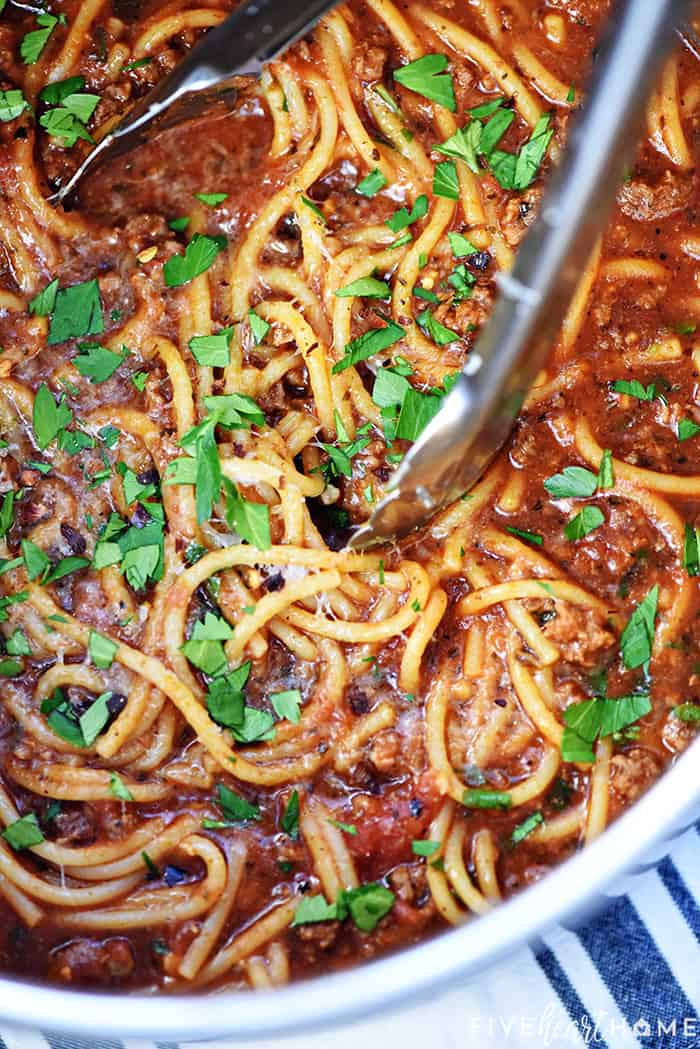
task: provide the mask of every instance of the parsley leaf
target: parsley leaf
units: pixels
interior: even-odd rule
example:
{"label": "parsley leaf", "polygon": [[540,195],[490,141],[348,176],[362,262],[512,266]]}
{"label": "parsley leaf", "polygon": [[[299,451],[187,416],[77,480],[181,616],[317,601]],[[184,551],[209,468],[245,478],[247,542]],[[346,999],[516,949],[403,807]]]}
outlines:
{"label": "parsley leaf", "polygon": [[454,231],[449,231],[448,238],[454,258],[462,258],[477,253],[477,248],[465,236],[458,232]]}
{"label": "parsley leaf", "polygon": [[428,211],[428,199],[425,194],[421,194],[416,199],[412,207],[410,213],[405,206],[397,210],[393,214],[385,223],[391,231],[397,233],[406,228],[426,215]]}
{"label": "parsley leaf", "polygon": [[299,833],[299,796],[298,792],[295,788],[291,794],[285,807],[281,820],[281,829],[294,840],[298,839]]}
{"label": "parsley leaf", "polygon": [[110,717],[110,713],[108,705],[112,693],[108,691],[100,695],[79,718],[79,724],[86,746],[91,746],[105,727]]}
{"label": "parsley leaf", "polygon": [[53,311],[59,286],[59,279],[54,279],[40,292],[30,301],[28,307],[30,314],[42,316],[47,316]]}
{"label": "parsley leaf", "polygon": [[9,89],[7,90],[0,90],[0,122],[9,122],[15,119],[23,113],[29,106],[20,89]]}
{"label": "parsley leaf", "polygon": [[94,279],[83,283],[58,289],[52,311],[47,342],[50,346],[72,339],[94,334],[101,334],[104,330],[104,325],[98,281]]}
{"label": "parsley leaf", "polygon": [[700,426],[692,420],[688,418],[684,418],[679,421],[677,434],[679,441],[684,441],[694,437],[700,432]]}
{"label": "parsley leaf", "polygon": [[513,189],[522,190],[527,188],[533,183],[550,142],[554,132],[550,125],[550,114],[543,114],[538,120],[529,140],[522,148],[518,154],[515,172]]}
{"label": "parsley leaf", "polygon": [[532,532],[511,526],[507,526],[505,530],[524,540],[539,546],[543,545],[544,541],[542,536]]}
{"label": "parsley leaf", "polygon": [[691,578],[700,574],[700,528],[686,524],[683,553],[683,566]]}
{"label": "parsley leaf", "polygon": [[510,793],[506,792],[487,789],[475,788],[464,790],[462,798],[462,803],[465,807],[490,809],[494,808],[505,809],[511,808],[512,800]]}
{"label": "parsley leaf", "polygon": [[460,335],[437,321],[431,309],[427,309],[416,317],[416,321],[428,337],[439,346],[449,345],[451,343],[460,340]]}
{"label": "parsley leaf", "polygon": [[456,102],[452,78],[450,74],[444,72],[449,64],[446,56],[441,54],[428,54],[406,65],[395,70],[393,74],[394,80],[402,86],[444,106],[452,112],[456,112]]}
{"label": "parsley leaf", "polygon": [[358,363],[365,360],[397,343],[405,334],[404,328],[390,320],[384,328],[371,329],[360,336],[352,340],[346,345],[343,358],[334,365],[332,370],[333,374],[337,374]]}
{"label": "parsley leaf", "polygon": [[412,853],[418,856],[427,857],[431,856],[441,848],[441,843],[437,841],[427,840],[413,840],[411,845]]}
{"label": "parsley leaf", "polygon": [[181,651],[192,664],[210,676],[216,676],[224,671],[227,665],[223,642],[232,638],[233,632],[226,620],[207,611],[204,619],[195,622],[190,639],[181,647]]}
{"label": "parsley leaf", "polygon": [[240,822],[248,820],[259,820],[261,815],[259,807],[251,803],[222,784],[217,784],[217,802],[227,820],[234,822]]}
{"label": "parsley leaf", "polygon": [[29,656],[32,652],[31,646],[24,632],[21,628],[17,628],[7,640],[6,644],[6,648],[8,655],[15,656]]}
{"label": "parsley leaf", "polygon": [[356,280],[345,286],[339,289],[335,293],[336,297],[350,297],[354,296],[361,297],[386,299],[390,297],[391,291],[387,283],[376,279],[370,276]]}
{"label": "parsley leaf", "polygon": [[228,193],[220,192],[216,193],[195,193],[195,197],[205,205],[214,207],[227,200],[229,195]]}
{"label": "parsley leaf", "polygon": [[248,319],[255,346],[260,345],[266,336],[270,329],[270,324],[258,315],[252,307],[248,311]]}
{"label": "parsley leaf", "polygon": [[66,406],[64,394],[56,403],[53,395],[46,384],[42,383],[35,396],[33,410],[33,427],[35,439],[38,446],[42,451],[47,448],[63,429],[73,421],[73,412]]}
{"label": "parsley leaf", "polygon": [[455,162],[451,160],[436,163],[434,171],[433,186],[433,194],[437,197],[441,197],[455,201],[459,199],[459,186],[456,166]]}
{"label": "parsley leaf", "polygon": [[39,98],[49,105],[59,105],[69,96],[81,91],[85,86],[86,82],[84,77],[80,75],[76,75],[61,81],[45,85],[39,93]]}
{"label": "parsley leaf", "polygon": [[652,401],[657,395],[655,383],[651,383],[644,387],[642,383],[635,379],[630,381],[624,380],[617,380],[612,383],[612,388],[615,392],[631,396],[643,401]]}
{"label": "parsley leaf", "polygon": [[334,920],[337,915],[337,909],[335,904],[329,904],[322,894],[302,897],[296,909],[294,918],[291,924],[291,928],[301,925]]}
{"label": "parsley leaf", "polygon": [[2,833],[2,837],[8,842],[12,849],[16,851],[42,843],[45,840],[35,813],[29,813],[9,824]]}
{"label": "parsley leaf", "polygon": [[511,834],[510,840],[513,844],[517,844],[533,832],[536,828],[544,822],[544,818],[542,812],[536,811],[515,827]]}
{"label": "parsley leaf", "polygon": [[436,151],[453,158],[460,159],[464,161],[472,172],[476,174],[481,173],[477,158],[483,128],[479,120],[474,120],[464,128],[459,129],[440,145],[435,147]]}
{"label": "parsley leaf", "polygon": [[209,686],[207,697],[207,708],[211,717],[218,723],[232,729],[242,726],[244,719],[245,695],[243,689],[249,674],[251,664],[249,661],[234,671],[217,677]]}
{"label": "parsley leaf", "polygon": [[386,185],[388,180],[377,167],[359,182],[356,188],[356,193],[370,198],[374,196]]}
{"label": "parsley leaf", "polygon": [[612,735],[631,725],[650,712],[651,704],[648,694],[642,692],[616,698],[598,697],[573,704],[564,711],[563,718],[566,726],[562,737],[561,750],[563,760],[575,762],[590,763],[595,762],[595,756],[592,746],[596,739]]}
{"label": "parsley leaf", "polygon": [[248,501],[241,495],[236,485],[227,478],[223,478],[226,495],[226,519],[231,529],[235,530],[242,539],[260,550],[267,550],[271,545],[271,541],[269,517],[269,508],[267,504]]}
{"label": "parsley leaf", "polygon": [[605,449],[602,454],[597,481],[598,489],[601,491],[610,489],[614,487],[614,470],[613,466],[612,453],[610,449]]}
{"label": "parsley leaf", "polygon": [[620,640],[621,653],[625,667],[631,669],[648,665],[652,652],[654,637],[654,627],[657,610],[659,587],[657,583],[648,593],[632,613],[629,620],[622,633]]}
{"label": "parsley leaf", "polygon": [[59,21],[58,17],[48,14],[38,14],[36,18],[37,25],[41,27],[24,35],[20,45],[20,56],[25,64],[33,64],[38,60],[52,33]]}
{"label": "parsley leaf", "polygon": [[544,481],[544,488],[554,499],[573,498],[586,498],[591,496],[595,493],[598,483],[596,475],[586,468],[574,466],[568,466],[560,473],[551,476]]}
{"label": "parsley leaf", "polygon": [[395,900],[395,894],[379,882],[374,882],[351,889],[343,889],[339,894],[336,902],[337,918],[342,920],[349,915],[355,924],[361,931],[368,932],[373,931],[379,922],[393,907]]}
{"label": "parsley leaf", "polygon": [[89,655],[92,662],[95,667],[101,669],[108,669],[113,663],[118,647],[117,643],[94,630],[91,630],[89,635],[88,648]]}
{"label": "parsley leaf", "polygon": [[564,529],[564,533],[566,538],[571,541],[581,539],[603,524],[605,519],[603,513],[598,507],[592,505],[588,505],[583,507],[581,511],[571,519]]}
{"label": "parsley leaf", "polygon": [[116,771],[110,771],[110,783],[109,788],[112,795],[118,799],[126,802],[134,800],[130,791]]}
{"label": "parsley leaf", "polygon": [[112,376],[126,357],[126,352],[117,353],[97,344],[83,344],[80,348],[80,355],[73,358],[72,363],[83,377],[89,378],[92,383],[102,383]]}
{"label": "parsley leaf", "polygon": [[300,707],[302,698],[299,689],[293,689],[271,694],[269,698],[273,708],[276,714],[279,719],[286,719],[295,724],[299,723],[301,716],[301,712]]}
{"label": "parsley leaf", "polygon": [[210,268],[218,255],[225,247],[225,237],[212,237],[196,233],[187,244],[184,255],[173,255],[164,263],[163,272],[166,287],[177,287],[187,283]]}
{"label": "parsley leaf", "polygon": [[200,336],[195,336],[190,339],[188,345],[197,363],[202,366],[215,367],[227,367],[230,362],[230,353],[229,349],[233,328],[229,327],[223,329],[215,334]]}

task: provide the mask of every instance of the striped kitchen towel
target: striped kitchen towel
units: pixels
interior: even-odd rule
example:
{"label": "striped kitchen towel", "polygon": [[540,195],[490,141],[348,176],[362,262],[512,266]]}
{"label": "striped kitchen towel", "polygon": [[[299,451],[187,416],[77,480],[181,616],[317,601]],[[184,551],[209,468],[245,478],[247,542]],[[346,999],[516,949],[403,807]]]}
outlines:
{"label": "striped kitchen towel", "polygon": [[[528,949],[515,952],[512,957],[459,988],[419,1006],[340,1029],[285,1039],[238,1043],[228,1040],[207,1043],[209,1049],[358,1049],[506,1049],[581,1049],[584,1045],[604,1049],[693,1049],[700,1046],[700,823],[674,842],[671,852],[647,870],[629,877],[610,892],[606,907],[597,918],[575,931],[560,927],[547,934],[537,955]],[[107,1030],[102,1040],[10,1029],[0,1024],[0,1049],[180,1049],[174,1043],[114,1039]]]}

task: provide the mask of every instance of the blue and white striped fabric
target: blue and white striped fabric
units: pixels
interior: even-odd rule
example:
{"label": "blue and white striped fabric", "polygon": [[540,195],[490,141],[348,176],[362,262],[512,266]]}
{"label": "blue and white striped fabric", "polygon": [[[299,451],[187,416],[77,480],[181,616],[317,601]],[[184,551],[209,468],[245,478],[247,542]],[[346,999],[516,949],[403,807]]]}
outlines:
{"label": "blue and white striped fabric", "polygon": [[[700,823],[674,842],[671,852],[650,869],[630,877],[611,891],[607,907],[597,918],[575,932],[559,927],[544,937],[541,951],[522,950],[469,984],[420,1006],[348,1028],[283,1040],[235,1043],[238,1049],[396,1049],[540,1049],[593,1046],[597,1049],[695,1049],[700,1046]],[[172,1043],[113,1039],[107,1030],[103,1039],[84,1039],[8,1029],[0,1023],[0,1049],[179,1049]],[[233,1041],[208,1042],[209,1049],[233,1049]]]}

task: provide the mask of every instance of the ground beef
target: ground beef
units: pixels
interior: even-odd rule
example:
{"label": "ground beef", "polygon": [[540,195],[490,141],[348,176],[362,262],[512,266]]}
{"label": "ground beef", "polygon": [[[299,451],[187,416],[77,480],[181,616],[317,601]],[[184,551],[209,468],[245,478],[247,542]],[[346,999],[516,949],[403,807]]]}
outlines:
{"label": "ground beef", "polygon": [[618,205],[625,215],[637,221],[650,222],[661,220],[689,205],[694,187],[690,179],[666,170],[657,183],[653,185],[641,179],[632,179],[622,185],[617,196]]}
{"label": "ground beef", "polygon": [[661,763],[654,753],[641,747],[633,747],[623,753],[616,754],[611,761],[611,782],[614,795],[622,806],[627,806],[643,793],[657,779],[661,769]]}
{"label": "ground beef", "polygon": [[72,847],[92,844],[96,839],[96,829],[91,817],[91,810],[86,806],[68,810],[64,808],[54,817],[53,824],[56,833],[53,837],[54,842],[59,845]]}
{"label": "ground beef", "polygon": [[119,984],[129,977],[135,966],[135,962],[131,945],[127,939],[122,937],[113,937],[103,940],[97,940],[78,938],[53,952],[50,961],[50,969],[52,977],[63,982],[106,986]]}

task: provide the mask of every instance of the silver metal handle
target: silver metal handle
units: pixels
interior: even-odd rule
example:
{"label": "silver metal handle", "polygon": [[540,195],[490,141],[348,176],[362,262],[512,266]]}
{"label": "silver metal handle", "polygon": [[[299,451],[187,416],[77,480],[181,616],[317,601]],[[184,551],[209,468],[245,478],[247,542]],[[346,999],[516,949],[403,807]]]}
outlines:
{"label": "silver metal handle", "polygon": [[544,365],[582,271],[607,218],[627,160],[637,142],[646,103],[673,36],[673,28],[687,16],[692,0],[627,0],[618,9],[599,54],[585,109],[570,133],[567,150],[544,195],[539,216],[520,247],[513,270],[499,278],[500,295],[490,319],[470,355],[467,374],[463,373],[441,408],[396,471],[391,494],[376,508],[368,526],[353,537],[352,546],[407,533],[426,520],[432,510],[457,498],[476,481],[505,441],[534,377]]}

